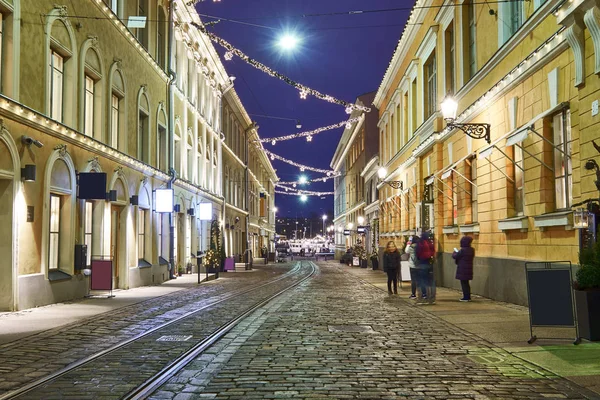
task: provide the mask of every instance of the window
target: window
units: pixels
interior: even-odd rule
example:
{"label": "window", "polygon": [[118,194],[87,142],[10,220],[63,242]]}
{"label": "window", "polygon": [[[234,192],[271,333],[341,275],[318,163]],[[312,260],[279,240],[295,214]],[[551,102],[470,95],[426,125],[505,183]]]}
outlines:
{"label": "window", "polygon": [[470,161],[470,179],[472,183],[471,186],[471,222],[474,223],[478,222],[478,207],[477,174],[478,176],[477,167],[477,158],[473,157]]}
{"label": "window", "polygon": [[188,132],[186,147],[186,161],[187,166],[186,171],[186,175],[185,175],[188,180],[192,181],[193,177],[193,164],[195,156],[193,149],[193,138],[191,133],[191,129],[189,129]]}
{"label": "window", "polygon": [[[136,36],[141,45],[146,49],[148,48],[148,22],[146,19],[145,27],[141,28],[137,28]],[[138,0],[138,16],[143,17],[147,17],[145,4],[146,0]]]}
{"label": "window", "polygon": [[63,96],[64,86],[63,82],[64,68],[64,61],[63,57],[54,51],[51,51],[50,64],[49,90],[50,96],[50,117],[62,123],[63,117]]}
{"label": "window", "polygon": [[94,124],[95,120],[94,115],[94,87],[95,83],[93,79],[86,75],[85,78],[85,84],[84,107],[84,134],[88,136],[94,136]]}
{"label": "window", "polygon": [[456,226],[457,224],[458,226],[458,191],[459,187],[458,182],[458,177],[457,175],[453,170],[451,175],[452,183],[452,225]]}
{"label": "window", "polygon": [[411,84],[411,116],[410,114],[411,127],[409,135],[409,138],[411,138],[417,127],[417,79],[415,78]]}
{"label": "window", "polygon": [[166,34],[166,17],[162,7],[159,7],[158,13],[157,32],[157,38],[156,43],[157,47],[156,52],[156,60],[161,68],[165,69],[166,59],[165,55],[166,49],[166,40],[165,42]]}
{"label": "window", "polygon": [[570,110],[567,109],[552,117],[552,127],[554,143],[554,171],[555,193],[555,203],[556,209],[566,209],[571,207],[572,201],[572,168],[570,154],[571,156],[571,139],[570,116]]}
{"label": "window", "polygon": [[469,0],[467,3],[465,0],[465,6],[468,8],[467,13],[468,35],[467,33],[468,40],[467,42],[468,46],[467,50],[468,64],[468,68],[467,70],[469,79],[475,75],[477,71],[476,54],[476,32],[475,9],[475,5],[473,0]]}
{"label": "window", "polygon": [[[4,44],[5,36],[5,18],[4,14],[0,13],[0,80],[4,70],[3,66],[5,57],[4,58],[5,42]],[[3,83],[3,78],[0,82],[1,83]]]}
{"label": "window", "polygon": [[140,208],[138,211],[138,259],[145,259],[145,244],[146,222],[146,210]]}
{"label": "window", "polygon": [[514,167],[514,201],[515,215],[520,216],[524,215],[524,183],[525,185],[523,166],[523,151],[521,147],[515,144],[513,150],[515,164]]}
{"label": "window", "polygon": [[454,33],[454,29],[453,24],[450,24],[445,32],[445,51],[446,73],[445,80],[446,88],[446,93],[455,93],[455,50]]}
{"label": "window", "polygon": [[158,127],[158,169],[163,171],[167,171],[167,144],[166,146],[167,141],[167,137],[166,128],[160,124]]}
{"label": "window", "polygon": [[523,6],[522,2],[507,2],[502,4],[500,8],[501,14],[499,20],[500,27],[499,31],[500,39],[500,45],[506,43],[517,31],[523,23]]}
{"label": "window", "polygon": [[50,196],[50,213],[49,236],[49,268],[50,270],[59,268],[60,241],[60,229],[61,207],[61,197],[52,193]]}
{"label": "window", "polygon": [[425,64],[426,93],[425,100],[426,100],[425,107],[425,119],[429,118],[429,117],[435,113],[437,106],[437,89],[436,91],[437,85],[436,60],[435,53],[434,51]]}
{"label": "window", "polygon": [[92,250],[92,246],[93,240],[92,242],[93,232],[93,203],[89,201],[85,201],[84,218],[84,242],[87,246],[87,258],[86,265],[89,266],[91,265]]}
{"label": "window", "polygon": [[111,123],[110,146],[118,149],[119,138],[120,116],[120,99],[117,95],[113,93],[111,100]]}
{"label": "window", "polygon": [[143,162],[148,164],[150,163],[149,154],[148,127],[149,129],[148,114],[141,110],[139,110],[138,125],[138,142],[139,146],[138,153],[138,158]]}

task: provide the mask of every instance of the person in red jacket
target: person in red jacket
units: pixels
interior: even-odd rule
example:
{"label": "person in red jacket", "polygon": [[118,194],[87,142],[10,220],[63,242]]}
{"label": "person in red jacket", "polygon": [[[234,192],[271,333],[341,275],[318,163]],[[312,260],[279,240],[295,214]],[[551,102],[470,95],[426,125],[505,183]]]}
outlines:
{"label": "person in red jacket", "polygon": [[427,295],[417,304],[434,304],[436,294],[432,263],[435,255],[434,245],[431,239],[429,232],[424,232],[416,247],[417,267],[419,278],[421,291]]}

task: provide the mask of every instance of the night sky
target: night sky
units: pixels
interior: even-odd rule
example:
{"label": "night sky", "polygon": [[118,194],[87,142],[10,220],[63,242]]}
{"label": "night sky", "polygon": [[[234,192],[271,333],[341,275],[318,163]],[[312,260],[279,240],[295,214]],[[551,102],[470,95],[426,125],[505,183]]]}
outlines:
{"label": "night sky", "polygon": [[[321,92],[349,102],[354,102],[357,96],[377,89],[381,81],[414,2],[409,0],[223,0],[216,2],[208,0],[195,5],[204,23],[215,20],[206,15],[236,20],[243,23],[221,21],[210,30],[250,56],[296,81]],[[262,138],[272,137],[309,130],[343,121],[348,118],[343,106],[331,104],[309,96],[307,100],[300,99],[298,90],[257,70],[235,57],[232,61],[222,60],[229,74],[236,77],[235,87],[248,113],[260,126],[259,133]],[[265,148],[293,161],[318,168],[328,169],[344,128],[315,135],[310,143],[303,138],[280,142],[274,146],[265,142]],[[277,215],[285,217],[308,216],[312,213],[329,213],[333,211],[333,195],[322,198],[312,196],[303,204],[297,196],[276,195]],[[283,32],[295,32],[301,39],[301,46],[292,52],[282,52],[276,42]],[[281,181],[294,181],[302,174],[297,168],[276,160],[272,162]],[[404,10],[333,16],[305,16],[301,15],[388,9],[404,7]],[[306,190],[333,191],[333,180],[307,185]],[[257,115],[266,115],[300,120],[303,126],[301,130],[296,129],[294,121],[264,118]],[[308,179],[323,175],[306,171]],[[214,45],[220,55],[225,54],[222,47]],[[253,26],[248,24],[267,26],[274,29]]]}

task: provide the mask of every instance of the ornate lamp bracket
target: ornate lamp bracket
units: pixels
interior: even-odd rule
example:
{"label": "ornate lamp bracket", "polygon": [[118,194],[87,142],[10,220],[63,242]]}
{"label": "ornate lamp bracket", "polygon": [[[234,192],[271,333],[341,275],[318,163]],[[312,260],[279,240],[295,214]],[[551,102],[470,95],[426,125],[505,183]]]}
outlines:
{"label": "ornate lamp bracket", "polygon": [[454,123],[452,119],[446,119],[447,126],[452,129],[458,129],[462,131],[467,135],[475,139],[485,139],[489,145],[491,143],[490,132],[490,124],[486,123]]}
{"label": "ornate lamp bracket", "polygon": [[403,181],[385,181],[383,182],[391,186],[392,188],[397,189],[403,190]]}

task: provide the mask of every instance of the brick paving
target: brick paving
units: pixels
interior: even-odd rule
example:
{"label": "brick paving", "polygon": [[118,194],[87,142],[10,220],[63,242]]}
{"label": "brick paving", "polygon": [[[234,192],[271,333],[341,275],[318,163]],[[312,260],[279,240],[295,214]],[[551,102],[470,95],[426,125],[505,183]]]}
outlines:
{"label": "brick paving", "polygon": [[[267,266],[253,272],[244,274],[227,274],[228,279],[219,280],[190,289],[180,291],[141,302],[64,326],[25,337],[16,341],[0,345],[0,395],[61,369],[72,363],[115,345],[195,310],[199,307],[223,298],[233,293],[265,282],[270,279],[275,278],[289,271],[293,265],[283,265]],[[99,383],[100,387],[106,388],[103,383]]]}
{"label": "brick paving", "polygon": [[510,354],[488,342],[432,315],[413,303],[386,293],[344,272],[337,266],[322,263],[320,275],[255,312],[222,340],[188,366],[153,395],[153,399],[269,399],[292,398],[320,399],[599,399],[598,395]]}

